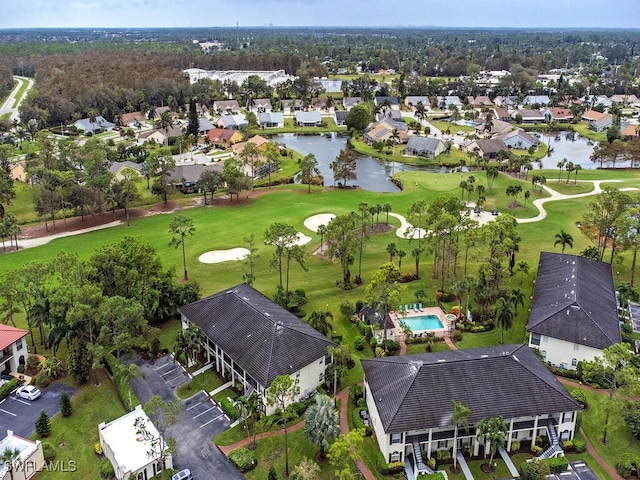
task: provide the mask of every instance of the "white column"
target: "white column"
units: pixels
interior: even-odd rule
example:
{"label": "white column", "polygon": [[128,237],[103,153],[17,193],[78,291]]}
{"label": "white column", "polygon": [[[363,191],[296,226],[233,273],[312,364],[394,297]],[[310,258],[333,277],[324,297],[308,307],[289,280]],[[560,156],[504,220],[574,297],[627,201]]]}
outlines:
{"label": "white column", "polygon": [[533,435],[532,439],[531,440],[531,444],[532,446],[535,445],[537,435],[538,425],[538,421],[539,417],[536,415],[534,422]]}
{"label": "white column", "polygon": [[430,428],[429,431],[428,441],[427,450],[427,462],[430,458],[431,456],[432,432],[432,428]]}
{"label": "white column", "polygon": [[511,451],[512,436],[513,430],[513,424],[514,422],[513,417],[510,422],[509,430],[508,433],[507,450],[508,452]]}

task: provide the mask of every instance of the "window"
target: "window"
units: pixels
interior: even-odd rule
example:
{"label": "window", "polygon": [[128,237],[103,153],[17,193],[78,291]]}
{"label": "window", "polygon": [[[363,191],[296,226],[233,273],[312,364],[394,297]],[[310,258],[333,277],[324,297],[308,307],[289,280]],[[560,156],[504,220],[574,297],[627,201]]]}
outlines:
{"label": "window", "polygon": [[321,384],[324,380],[324,372],[321,372],[319,375],[319,381]]}
{"label": "window", "polygon": [[574,367],[576,367],[578,362],[577,359],[578,358],[573,358],[571,362],[571,365]]}
{"label": "window", "polygon": [[448,441],[446,440],[442,440],[437,442],[437,448],[438,450],[442,449],[446,449],[448,446]]}
{"label": "window", "polygon": [[392,433],[390,436],[390,443],[393,444],[398,444],[402,442],[402,434],[400,433]]}
{"label": "window", "polygon": [[518,438],[518,432],[512,432],[511,438],[515,440],[516,439]]}
{"label": "window", "polygon": [[579,351],[579,344],[575,343],[573,345],[573,350],[575,351]]}
{"label": "window", "polygon": [[533,333],[531,334],[530,343],[533,345],[539,346],[540,344],[540,335],[538,334]]}
{"label": "window", "polygon": [[397,462],[401,461],[401,453],[399,452],[394,452],[389,455],[390,463],[393,462]]}
{"label": "window", "polygon": [[542,340],[543,345],[544,344],[548,344],[549,337],[545,336],[541,336]]}
{"label": "window", "polygon": [[319,361],[319,365],[323,365],[324,361],[324,360],[322,357]]}
{"label": "window", "polygon": [[333,362],[332,361],[331,355],[327,354],[325,357],[325,365],[329,365]]}
{"label": "window", "polygon": [[296,378],[300,378],[300,371],[297,371],[296,374]]}
{"label": "window", "polygon": [[563,412],[562,423],[568,423],[573,421],[573,412],[565,412],[564,414]]}
{"label": "window", "polygon": [[23,347],[23,340],[21,339],[16,342],[16,348],[18,351],[22,349]]}

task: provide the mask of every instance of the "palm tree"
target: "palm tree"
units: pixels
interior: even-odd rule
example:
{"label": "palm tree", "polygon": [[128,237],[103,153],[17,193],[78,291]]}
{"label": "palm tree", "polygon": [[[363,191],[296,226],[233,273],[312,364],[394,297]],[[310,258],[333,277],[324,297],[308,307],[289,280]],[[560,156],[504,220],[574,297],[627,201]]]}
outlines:
{"label": "palm tree", "polygon": [[567,172],[567,177],[566,184],[568,185],[570,180],[570,176],[572,172],[575,168],[574,163],[570,161],[566,163],[565,169]]}
{"label": "palm tree", "polygon": [[411,255],[415,258],[415,273],[416,279],[419,279],[419,277],[420,256],[422,252],[422,249],[418,247],[419,248],[416,248],[411,251]]}
{"label": "palm tree", "polygon": [[114,372],[114,377],[118,377],[117,381],[126,383],[129,399],[129,408],[131,412],[134,408],[133,406],[130,381],[136,378],[144,377],[144,373],[140,367],[134,363],[127,365],[122,364],[118,363],[116,372]]}
{"label": "palm tree", "polygon": [[392,242],[388,244],[386,248],[386,252],[389,253],[390,257],[390,262],[393,262],[393,259],[398,252],[397,245],[393,242]]}
{"label": "palm tree", "polygon": [[13,448],[9,447],[4,450],[0,456],[0,464],[6,467],[10,475],[11,480],[14,480],[14,471],[20,467],[20,462],[19,458],[21,451],[17,448]]}
{"label": "palm tree", "polygon": [[561,176],[563,167],[566,165],[568,159],[564,158],[556,164],[559,169],[559,175],[558,182],[562,181],[561,180]]}
{"label": "palm tree", "polygon": [[496,304],[495,311],[496,323],[502,328],[501,335],[501,344],[504,344],[504,330],[511,328],[513,322],[514,316],[514,312],[510,300],[500,297]]}
{"label": "palm tree", "polygon": [[186,263],[185,242],[186,237],[194,235],[195,229],[192,218],[182,215],[177,215],[172,221],[169,227],[169,232],[172,236],[169,246],[177,247],[181,246],[182,248],[184,272],[184,280],[187,281],[188,279]]}
{"label": "palm tree", "polygon": [[307,438],[310,442],[320,446],[319,458],[324,458],[329,447],[331,441],[337,438],[340,433],[340,423],[338,413],[333,402],[328,395],[319,394],[315,398],[315,402],[307,410],[305,414],[305,433]]}
{"label": "palm tree", "polygon": [[518,263],[516,267],[516,271],[521,275],[520,280],[520,285],[522,285],[524,277],[529,274],[530,268],[527,262],[523,260]]}
{"label": "palm tree", "polygon": [[311,327],[315,329],[322,334],[326,335],[330,328],[330,324],[326,318],[331,318],[333,321],[333,317],[330,311],[314,311],[308,316],[307,322]]}
{"label": "palm tree", "polygon": [[399,259],[398,268],[398,269],[401,274],[401,267],[402,257],[403,259],[406,255],[406,252],[402,250],[398,250],[397,255]]}
{"label": "palm tree", "polygon": [[164,146],[168,145],[168,128],[172,125],[173,121],[171,115],[169,111],[163,111],[159,116],[155,123],[156,123],[156,127],[164,131],[165,133]]}
{"label": "palm tree", "polygon": [[470,409],[463,404],[452,399],[451,401],[453,408],[453,413],[451,417],[450,424],[454,425],[455,429],[454,434],[454,439],[453,452],[452,454],[454,462],[454,469],[457,469],[457,444],[458,428],[463,427],[468,435],[469,425],[467,419],[472,413],[471,409]]}
{"label": "palm tree", "polygon": [[517,315],[517,310],[518,304],[524,307],[524,301],[525,297],[523,292],[519,289],[513,289],[510,295],[510,299],[514,307],[514,314]]}
{"label": "palm tree", "polygon": [[557,244],[561,244],[562,248],[561,253],[564,253],[566,246],[573,247],[573,237],[568,233],[561,229],[560,233],[556,234],[555,236],[554,249]]}
{"label": "palm tree", "polygon": [[323,224],[321,225],[319,225],[317,229],[317,233],[321,236],[321,243],[320,250],[322,253],[323,249],[323,243],[324,236],[327,232],[327,226]]}
{"label": "palm tree", "polygon": [[398,143],[399,143],[400,139],[399,133],[397,129],[394,128],[391,133],[390,139],[393,141],[393,156],[395,156],[395,148]]}
{"label": "palm tree", "polygon": [[582,168],[583,167],[579,164],[576,164],[574,167],[575,176],[574,179],[574,184],[577,184],[577,179],[578,173]]}
{"label": "palm tree", "polygon": [[389,223],[388,219],[389,217],[389,213],[392,209],[392,208],[391,204],[387,203],[385,203],[382,207],[383,210],[386,214],[386,225],[390,224]]}

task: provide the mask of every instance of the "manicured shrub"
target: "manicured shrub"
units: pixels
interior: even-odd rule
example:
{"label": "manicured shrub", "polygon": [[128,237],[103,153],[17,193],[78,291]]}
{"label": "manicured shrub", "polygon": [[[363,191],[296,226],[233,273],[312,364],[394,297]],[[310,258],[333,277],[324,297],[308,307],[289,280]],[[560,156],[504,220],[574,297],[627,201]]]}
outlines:
{"label": "manicured shrub", "polygon": [[[39,361],[37,357],[38,356],[32,355],[28,357],[26,365],[26,373],[31,376],[35,375],[37,373],[39,365]],[[19,373],[23,373],[25,372],[21,372]]]}
{"label": "manicured shrub", "polygon": [[560,473],[566,471],[568,468],[569,463],[566,457],[558,457],[545,459],[543,461],[549,468],[551,473]]}
{"label": "manicured shrub", "polygon": [[48,442],[43,442],[42,445],[44,459],[46,463],[50,462],[54,460],[57,454],[52,444]]}
{"label": "manicured shrub", "polygon": [[389,471],[388,465],[383,454],[382,453],[378,453],[376,457],[376,468],[381,475],[386,475],[390,472]]}
{"label": "manicured shrub", "polygon": [[511,450],[512,452],[516,452],[520,450],[521,446],[520,442],[518,441],[512,441],[511,446]]}
{"label": "manicured shrub", "polygon": [[378,342],[376,338],[375,337],[371,337],[369,341],[371,348],[375,350],[375,349],[378,345]]}
{"label": "manicured shrub", "polygon": [[365,341],[364,337],[362,336],[356,336],[354,339],[354,346],[357,351],[361,351],[364,349]]}
{"label": "manicured shrub", "polygon": [[533,445],[532,444],[531,449],[532,454],[536,455],[536,456],[541,454],[543,450],[542,447],[541,447],[537,445]]}
{"label": "manicured shrub", "polygon": [[383,357],[386,355],[384,349],[381,347],[375,347],[375,356],[378,357]]}
{"label": "manicured shrub", "polygon": [[585,392],[579,389],[575,389],[571,391],[571,393],[572,397],[579,403],[584,407],[588,406],[587,405],[587,398]]}
{"label": "manicured shrub", "polygon": [[257,465],[256,459],[254,453],[243,447],[238,449],[231,452],[228,457],[231,462],[243,473],[249,472],[254,469]]}
{"label": "manicured shrub", "polygon": [[530,462],[526,462],[521,465],[520,471],[522,475],[522,480],[545,480],[550,473],[549,466],[543,462],[535,459]]}
{"label": "manicured shrub", "polygon": [[640,465],[640,456],[632,453],[623,453],[620,458],[616,466],[616,469],[621,476],[626,478],[630,476],[634,467],[639,469]]}
{"label": "manicured shrub", "polygon": [[573,442],[575,451],[578,453],[582,453],[586,451],[586,444],[585,440],[576,438]]}
{"label": "manicured shrub", "polygon": [[434,457],[430,457],[428,461],[428,465],[432,470],[435,469],[437,463],[435,458]]}
{"label": "manicured shrub", "polygon": [[[308,406],[306,403],[300,402],[293,402],[295,403],[291,404],[289,408],[294,412],[296,416],[300,417],[304,414]],[[312,397],[310,400],[314,401]]]}
{"label": "manicured shrub", "polygon": [[102,445],[100,443],[96,443],[94,446],[94,450],[97,455],[102,455],[103,453]]}
{"label": "manicured shrub", "polygon": [[454,343],[462,340],[462,332],[459,330],[455,330],[453,336]]}
{"label": "manicured shrub", "polygon": [[451,459],[451,452],[448,450],[443,450],[438,450],[436,453],[436,459],[440,461],[447,460]]}
{"label": "manicured shrub", "polygon": [[393,340],[389,340],[389,339],[384,342],[383,343],[384,346],[388,356],[390,356],[395,355],[400,349],[400,343]]}
{"label": "manicured shrub", "polygon": [[103,459],[100,465],[100,474],[102,478],[109,479],[113,478],[113,477],[115,473],[112,465],[110,461],[106,458],[104,459]]}
{"label": "manicured shrub", "polygon": [[398,473],[403,472],[405,468],[404,462],[393,462],[388,464],[388,474],[394,475]]}
{"label": "manicured shrub", "polygon": [[25,366],[22,364],[20,364],[17,368],[17,372],[21,374],[25,373]]}
{"label": "manicured shrub", "polygon": [[232,421],[237,420],[240,416],[240,412],[238,408],[233,405],[231,400],[227,398],[222,398],[219,403],[221,409]]}
{"label": "manicured shrub", "polygon": [[50,419],[45,410],[41,410],[41,412],[35,423],[35,428],[36,432],[39,437],[47,437],[50,435],[51,429]]}
{"label": "manicured shrub", "polygon": [[14,378],[5,383],[3,386],[0,387],[0,399],[4,399],[5,398],[14,390],[18,387],[19,383],[18,379]]}
{"label": "manicured shrub", "polygon": [[570,450],[569,451],[574,449],[574,444],[572,440],[566,440],[561,443],[561,447],[566,451],[566,450]]}
{"label": "manicured shrub", "polygon": [[62,391],[60,398],[60,411],[63,417],[69,417],[72,413],[72,405],[69,397],[66,391]]}
{"label": "manicured shrub", "polygon": [[476,326],[471,328],[471,332],[474,333],[484,332],[485,331],[485,327],[481,325],[480,326]]}

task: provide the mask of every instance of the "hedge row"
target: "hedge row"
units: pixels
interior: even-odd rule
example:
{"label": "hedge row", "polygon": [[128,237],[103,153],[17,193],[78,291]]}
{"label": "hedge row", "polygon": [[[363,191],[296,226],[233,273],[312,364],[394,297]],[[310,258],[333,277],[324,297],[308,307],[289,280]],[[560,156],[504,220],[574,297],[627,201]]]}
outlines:
{"label": "hedge row", "polygon": [[243,447],[238,449],[231,452],[228,457],[231,462],[243,473],[248,472],[252,470],[257,466],[257,462],[254,453],[250,451],[246,448]]}
{"label": "hedge row", "polygon": [[139,400],[134,392],[129,387],[129,382],[119,371],[120,366],[124,366],[116,358],[113,354],[109,353],[104,356],[104,362],[108,371],[112,376],[118,392],[122,405],[128,410],[130,406],[129,401],[129,394],[131,394],[131,400],[133,409],[140,404]]}
{"label": "hedge row", "polygon": [[19,383],[18,379],[17,378],[13,378],[6,383],[0,387],[0,399],[3,399],[9,396],[10,393],[18,387]]}
{"label": "hedge row", "polygon": [[232,401],[228,398],[224,398],[219,401],[220,407],[225,414],[233,421],[239,419],[241,414],[239,409],[233,405]]}

